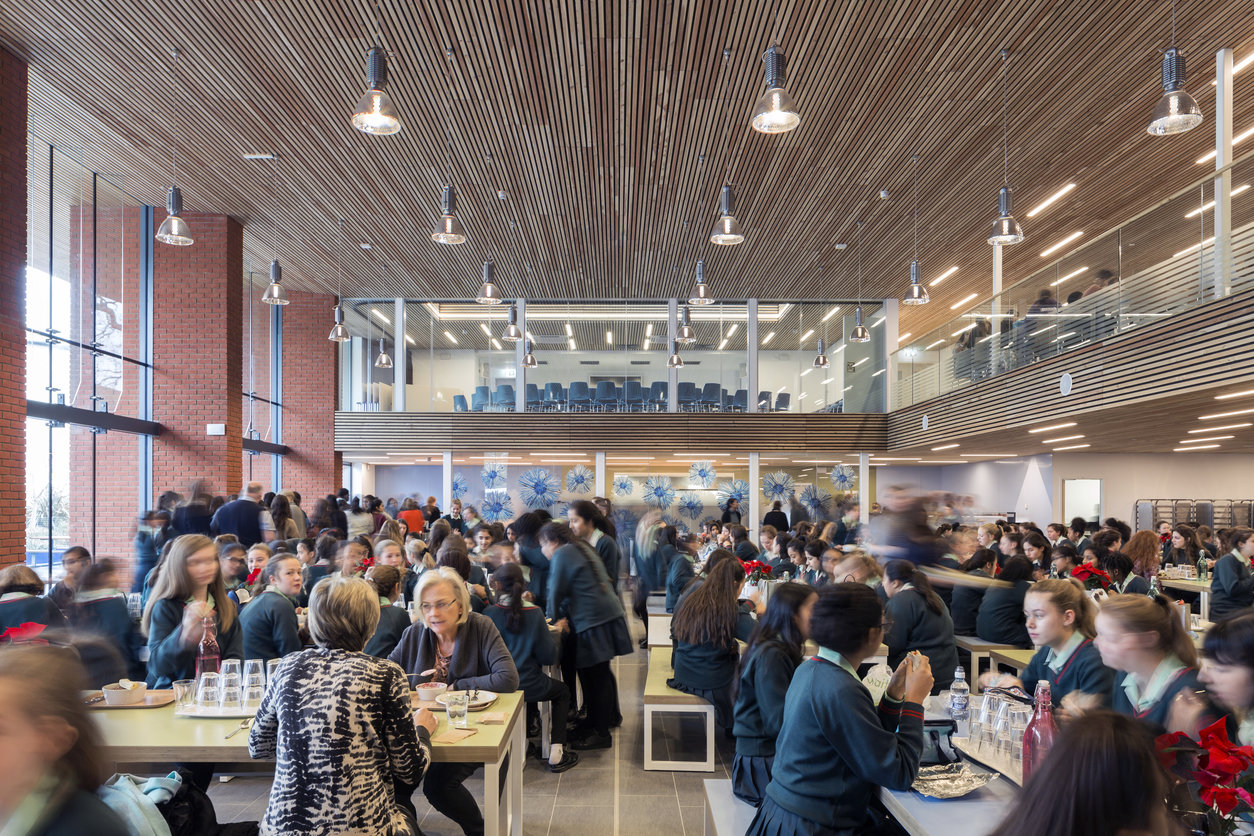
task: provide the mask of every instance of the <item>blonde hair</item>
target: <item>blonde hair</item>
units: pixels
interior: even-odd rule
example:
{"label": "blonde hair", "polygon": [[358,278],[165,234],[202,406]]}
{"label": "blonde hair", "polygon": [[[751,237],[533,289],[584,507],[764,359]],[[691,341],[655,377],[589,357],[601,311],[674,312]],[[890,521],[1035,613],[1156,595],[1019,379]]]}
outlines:
{"label": "blonde hair", "polygon": [[1129,632],[1138,633],[1156,633],[1158,637],[1157,648],[1166,653],[1172,653],[1188,666],[1195,667],[1197,663],[1196,649],[1191,639],[1185,631],[1180,618],[1169,599],[1161,595],[1152,598],[1140,595],[1116,595],[1110,597],[1101,607],[1100,613],[1115,620]]}
{"label": "blonde hair", "polygon": [[256,543],[248,548],[246,553],[250,554],[255,551],[263,553],[267,556],[267,560],[275,554],[274,550],[269,546],[264,543]]}
{"label": "blonde hair", "polygon": [[1074,628],[1087,638],[1092,639],[1096,634],[1095,624],[1096,608],[1080,581],[1074,578],[1047,579],[1036,582],[1026,590],[1028,595],[1042,595],[1047,597],[1052,605],[1061,612],[1072,611],[1075,615]]}
{"label": "blonde hair", "polygon": [[34,571],[23,563],[19,563],[0,570],[0,594],[11,592],[24,592],[34,596],[43,595],[45,584]]}
{"label": "blonde hair", "polygon": [[372,584],[361,578],[337,576],[328,576],[317,583],[310,595],[307,621],[311,637],[318,646],[327,649],[340,649],[360,653],[376,631],[381,615],[377,592]]}
{"label": "blonde hair", "polygon": [[405,553],[411,564],[415,566],[420,566],[422,570],[430,569],[435,567],[435,561],[425,543],[417,539],[411,539],[405,545]]}
{"label": "blonde hair", "polygon": [[422,622],[426,627],[426,615],[422,611],[421,604],[423,596],[428,589],[440,584],[447,584],[451,589],[456,602],[460,605],[460,612],[457,623],[464,624],[468,619],[471,610],[469,593],[465,582],[455,570],[446,566],[442,566],[426,571],[421,575],[414,593],[414,599],[418,601]]}
{"label": "blonde hair", "polygon": [[[846,554],[834,565],[831,575],[834,582],[843,582],[843,578],[861,568],[867,575],[866,580],[883,579],[883,568],[876,560],[864,551],[858,550]],[[835,550],[829,550],[824,556],[835,552]]]}
{"label": "blonde hair", "polygon": [[181,603],[195,593],[186,568],[187,560],[197,552],[208,549],[213,551],[215,571],[215,576],[208,586],[209,595],[213,598],[220,631],[225,633],[233,626],[237,616],[235,603],[227,594],[217,547],[210,538],[195,533],[177,537],[171,544],[169,553],[161,564],[161,571],[152,589],[149,600],[142,617],[141,626],[145,636],[149,632],[152,609],[158,600],[173,599]]}
{"label": "blonde hair", "polygon": [[1003,533],[1001,528],[997,525],[993,523],[986,523],[979,526],[977,530],[978,531],[992,536],[995,540],[1000,539]]}
{"label": "blonde hair", "polygon": [[399,545],[404,539],[399,523],[394,519],[387,519],[380,528],[373,541],[374,547],[376,553],[385,541],[391,541]]}

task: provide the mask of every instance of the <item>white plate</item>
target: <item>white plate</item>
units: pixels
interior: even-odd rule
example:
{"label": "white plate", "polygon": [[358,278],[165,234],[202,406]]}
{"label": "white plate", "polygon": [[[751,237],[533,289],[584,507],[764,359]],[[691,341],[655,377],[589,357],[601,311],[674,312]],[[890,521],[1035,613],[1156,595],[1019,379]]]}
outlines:
{"label": "white plate", "polygon": [[[476,699],[472,700],[468,706],[470,710],[479,710],[487,707],[497,700],[498,696],[496,693],[483,690],[478,690]],[[448,691],[437,696],[434,700],[443,705],[447,706],[447,702],[446,697],[451,694],[467,694],[472,692],[464,691]]]}
{"label": "white plate", "polygon": [[207,718],[228,718],[241,719],[255,716],[257,708],[235,708],[227,709],[220,707],[209,708],[196,705],[176,708],[176,716]]}

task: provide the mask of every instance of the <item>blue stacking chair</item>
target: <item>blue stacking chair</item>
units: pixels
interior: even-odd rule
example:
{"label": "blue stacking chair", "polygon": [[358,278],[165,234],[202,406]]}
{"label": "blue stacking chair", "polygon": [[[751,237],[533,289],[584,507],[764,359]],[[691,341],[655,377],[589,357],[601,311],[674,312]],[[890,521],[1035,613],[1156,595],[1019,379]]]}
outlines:
{"label": "blue stacking chair", "polygon": [[698,406],[699,398],[699,393],[694,382],[678,382],[677,393],[678,407],[679,411],[695,411]]}
{"label": "blue stacking chair", "polygon": [[466,396],[458,394],[460,395],[454,395],[453,400],[453,412],[468,412],[468,406]]}
{"label": "blue stacking chair", "polygon": [[471,398],[471,411],[476,412],[482,412],[489,406],[491,399],[490,389],[486,386],[477,386],[473,392]]}
{"label": "blue stacking chair", "polygon": [[611,381],[601,381],[596,384],[595,399],[596,405],[600,411],[613,411],[616,405],[618,398],[615,384]]}
{"label": "blue stacking chair", "polygon": [[513,411],[515,407],[515,395],[514,386],[507,384],[500,384],[492,396],[492,404],[494,408],[504,411]]}
{"label": "blue stacking chair", "polygon": [[547,409],[554,411],[565,407],[565,394],[560,383],[551,382],[546,384],[544,392],[544,398]]}
{"label": "blue stacking chair", "polygon": [[668,381],[658,381],[652,383],[648,400],[651,407],[658,411],[665,411],[667,407],[668,395]]}
{"label": "blue stacking chair", "polygon": [[738,389],[735,393],[731,401],[731,409],[734,411],[747,412],[748,396],[748,391],[745,389]]}
{"label": "blue stacking chair", "polygon": [[776,396],[774,412],[784,412],[789,411],[790,403],[790,393],[781,392]]}
{"label": "blue stacking chair", "polygon": [[768,390],[764,390],[759,393],[757,402],[759,411],[764,412],[771,412],[771,392]]}
{"label": "blue stacking chair", "polygon": [[723,391],[719,383],[714,382],[705,384],[702,390],[700,401],[701,408],[706,411],[716,411],[721,410]]}
{"label": "blue stacking chair", "polygon": [[640,382],[636,381],[626,381],[624,385],[623,396],[624,405],[627,411],[643,411],[645,402],[645,397],[644,390]]}
{"label": "blue stacking chair", "polygon": [[588,384],[583,381],[572,381],[569,388],[569,406],[572,411],[586,411],[590,409],[592,404],[592,400],[590,390]]}
{"label": "blue stacking chair", "polygon": [[540,411],[542,404],[542,398],[540,389],[536,384],[527,382],[525,392],[525,402],[527,411]]}

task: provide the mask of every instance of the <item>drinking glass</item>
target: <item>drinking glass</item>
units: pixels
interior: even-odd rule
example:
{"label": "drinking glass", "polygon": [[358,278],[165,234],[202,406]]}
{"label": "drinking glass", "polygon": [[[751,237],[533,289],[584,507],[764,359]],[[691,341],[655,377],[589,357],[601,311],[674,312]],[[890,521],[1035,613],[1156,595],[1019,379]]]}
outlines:
{"label": "drinking glass", "polygon": [[202,709],[216,709],[219,705],[221,693],[220,680],[220,674],[214,673],[203,673],[199,679],[196,701],[198,706]]}
{"label": "drinking glass", "polygon": [[268,685],[274,681],[274,677],[281,660],[282,659],[271,659],[266,661],[265,665],[266,669],[266,681]]}
{"label": "drinking glass", "polygon": [[1000,753],[1010,748],[1010,731],[1009,716],[1011,705],[1007,700],[999,700],[996,716],[992,724],[992,728],[986,731],[986,735],[994,746],[993,753]]}
{"label": "drinking glass", "polygon": [[254,686],[259,686],[264,687],[266,681],[265,674],[265,663],[259,659],[251,659],[246,661],[244,666],[243,683],[245,687]]}
{"label": "drinking glass", "polygon": [[241,710],[243,701],[241,688],[238,686],[224,686],[221,690],[221,708],[226,711],[237,711]]}
{"label": "drinking glass", "polygon": [[1033,714],[1033,710],[1026,706],[1017,706],[1012,709],[1010,718],[1011,740],[1010,758],[1013,763],[1021,763],[1023,748],[1023,742],[1026,728]]}
{"label": "drinking glass", "polygon": [[188,679],[173,682],[173,689],[175,693],[176,705],[176,709],[185,709],[195,704],[196,694],[196,684],[195,680]]}
{"label": "drinking glass", "polygon": [[264,686],[260,685],[250,685],[245,687],[243,697],[243,708],[246,710],[254,710],[258,709],[264,693]]}
{"label": "drinking glass", "polygon": [[241,662],[237,659],[224,659],[221,663],[220,673],[225,676],[233,674],[237,676],[241,675]]}
{"label": "drinking glass", "polygon": [[445,698],[447,711],[448,723],[451,728],[468,728],[468,715],[469,695],[466,691],[458,693],[446,693]]}

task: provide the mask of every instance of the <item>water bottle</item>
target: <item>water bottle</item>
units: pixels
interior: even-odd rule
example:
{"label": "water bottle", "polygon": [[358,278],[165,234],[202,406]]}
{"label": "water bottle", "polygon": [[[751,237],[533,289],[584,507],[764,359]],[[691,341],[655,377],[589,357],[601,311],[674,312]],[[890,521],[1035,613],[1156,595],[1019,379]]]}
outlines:
{"label": "water bottle", "polygon": [[1151,598],[1155,598],[1160,594],[1160,590],[1157,573],[1150,578],[1150,586],[1147,595]]}
{"label": "water bottle", "polygon": [[949,706],[949,712],[956,725],[955,735],[959,737],[967,737],[969,733],[968,729],[970,688],[965,678],[965,669],[961,665],[956,668],[953,681],[950,687]]}
{"label": "water bottle", "polygon": [[1026,782],[1032,772],[1039,768],[1053,744],[1058,730],[1052,714],[1051,686],[1047,680],[1041,679],[1037,684],[1034,697],[1035,705],[1034,715],[1026,727],[1023,740],[1022,761],[1022,780]]}
{"label": "water bottle", "polygon": [[215,629],[213,617],[204,617],[202,621],[202,637],[199,643],[196,660],[195,676],[198,681],[203,673],[218,673],[220,665],[220,648],[215,636]]}

